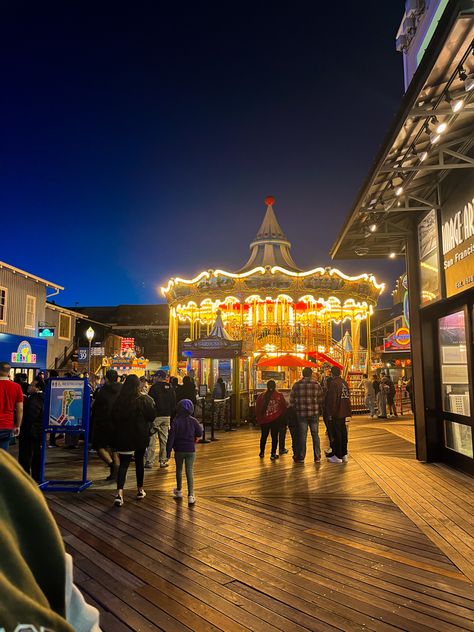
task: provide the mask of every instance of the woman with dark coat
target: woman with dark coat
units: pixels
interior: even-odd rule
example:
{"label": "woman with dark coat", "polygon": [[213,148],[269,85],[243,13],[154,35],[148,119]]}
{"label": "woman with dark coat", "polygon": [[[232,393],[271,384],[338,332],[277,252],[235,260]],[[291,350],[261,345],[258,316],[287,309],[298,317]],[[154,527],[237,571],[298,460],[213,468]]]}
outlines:
{"label": "woman with dark coat", "polygon": [[28,395],[24,401],[24,411],[22,424],[20,428],[18,460],[20,464],[23,468],[36,482],[40,482],[41,458],[41,443],[43,422],[44,404],[44,395],[42,391],[43,382],[40,378],[35,378],[28,388]]}
{"label": "woman with dark coat", "polygon": [[176,393],[177,398],[177,402],[186,399],[190,400],[195,407],[197,402],[196,393],[196,389],[194,384],[190,376],[186,375],[183,379],[182,385],[178,386]]}
{"label": "woman with dark coat", "polygon": [[105,383],[100,389],[95,391],[91,413],[92,439],[92,446],[97,452],[99,456],[108,466],[110,470],[109,475],[105,480],[114,480],[116,475],[116,465],[113,452],[114,447],[113,442],[113,427],[111,413],[114,404],[121,391],[122,385],[118,381],[118,373],[113,369],[106,371]]}
{"label": "woman with dark coat", "polygon": [[137,499],[145,498],[146,493],[143,488],[144,474],[144,461],[145,451],[148,445],[151,425],[156,416],[156,409],[153,399],[147,395],[142,393],[139,378],[135,375],[128,375],[112,408],[112,420],[114,429],[113,444],[118,454],[120,463],[117,478],[117,495],[114,501],[115,506],[122,506],[124,502],[123,493],[128,468],[134,455],[137,483]]}
{"label": "woman with dark coat", "polygon": [[[264,458],[265,449],[268,435],[271,431],[272,446],[270,459],[274,461],[279,458],[276,452],[278,444],[279,436],[287,407],[286,401],[284,397],[276,388],[276,384],[274,380],[267,381],[267,391],[259,395],[256,402],[256,413],[257,421],[261,427],[260,452],[259,457]],[[280,445],[280,452],[283,454],[288,451]]]}

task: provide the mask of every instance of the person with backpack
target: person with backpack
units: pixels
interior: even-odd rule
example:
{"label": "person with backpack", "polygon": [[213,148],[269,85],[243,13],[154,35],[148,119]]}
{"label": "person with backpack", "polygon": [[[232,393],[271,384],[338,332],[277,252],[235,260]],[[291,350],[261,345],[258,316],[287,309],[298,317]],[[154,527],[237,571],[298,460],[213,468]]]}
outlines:
{"label": "person with backpack", "polygon": [[277,451],[278,443],[280,438],[280,454],[285,454],[287,451],[284,445],[284,439],[279,432],[284,428],[286,433],[286,429],[285,414],[287,406],[285,398],[276,388],[276,384],[274,380],[267,381],[267,390],[259,395],[256,402],[256,418],[261,427],[260,450],[259,457],[264,458],[266,444],[269,433],[271,433],[271,439],[272,443],[270,459],[274,461],[279,458]]}
{"label": "person with backpack", "polygon": [[188,493],[188,504],[193,506],[195,502],[194,489],[194,476],[193,476],[196,453],[195,444],[197,439],[202,436],[203,432],[201,424],[193,416],[194,406],[190,399],[184,399],[178,402],[176,414],[172,421],[168,437],[167,448],[167,458],[170,458],[172,450],[174,449],[176,465],[176,487],[173,491],[173,496],[178,499],[183,498],[182,485],[182,469],[184,463],[186,476]]}
{"label": "person with backpack", "polygon": [[112,408],[112,421],[114,430],[112,442],[119,456],[119,465],[117,477],[117,495],[114,501],[115,506],[122,506],[124,502],[124,488],[127,472],[133,456],[134,457],[137,483],[137,499],[143,499],[146,495],[143,485],[144,481],[144,463],[145,451],[148,445],[152,423],[156,416],[156,409],[153,399],[145,394],[141,393],[140,380],[135,374],[128,375]]}

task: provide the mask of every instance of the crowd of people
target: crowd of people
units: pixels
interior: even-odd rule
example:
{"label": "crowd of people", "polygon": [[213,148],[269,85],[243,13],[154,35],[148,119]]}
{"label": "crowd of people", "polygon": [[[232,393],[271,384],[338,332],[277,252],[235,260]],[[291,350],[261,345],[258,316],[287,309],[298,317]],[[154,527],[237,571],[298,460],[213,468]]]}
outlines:
{"label": "crowd of people", "polygon": [[307,435],[310,430],[312,439],[314,463],[321,463],[321,444],[319,434],[319,419],[323,418],[329,443],[324,455],[329,463],[343,463],[348,461],[348,438],[346,420],[352,416],[349,386],[342,377],[340,367],[334,366],[325,372],[324,376],[315,375],[310,367],[303,368],[302,378],[293,384],[288,402],[282,393],[278,391],[274,380],[268,381],[266,391],[259,395],[256,402],[256,417],[261,430],[259,458],[264,458],[268,436],[271,435],[271,447],[270,460],[275,461],[282,455],[287,454],[286,441],[287,427],[291,433],[293,457],[294,463],[303,463],[306,457]]}

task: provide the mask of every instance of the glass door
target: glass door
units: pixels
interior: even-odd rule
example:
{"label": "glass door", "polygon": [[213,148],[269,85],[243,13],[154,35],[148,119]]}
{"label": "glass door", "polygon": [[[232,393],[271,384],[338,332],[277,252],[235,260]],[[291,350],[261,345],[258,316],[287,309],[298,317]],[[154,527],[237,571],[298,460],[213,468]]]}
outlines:
{"label": "glass door", "polygon": [[472,324],[473,310],[464,306],[438,319],[440,397],[441,417],[443,426],[442,435],[444,442],[443,451],[448,462],[450,461],[470,471],[474,465],[473,434],[472,412],[473,408],[473,402],[472,385],[473,381],[472,352]]}

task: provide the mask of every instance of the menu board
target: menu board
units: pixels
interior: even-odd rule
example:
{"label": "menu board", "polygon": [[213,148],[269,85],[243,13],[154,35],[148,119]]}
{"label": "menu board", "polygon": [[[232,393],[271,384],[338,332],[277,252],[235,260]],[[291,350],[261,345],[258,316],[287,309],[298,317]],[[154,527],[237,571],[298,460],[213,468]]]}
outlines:
{"label": "menu board", "polygon": [[442,406],[444,411],[466,416],[470,415],[469,373],[468,368],[466,340],[465,312],[461,310],[439,319],[438,324],[439,330]]}

